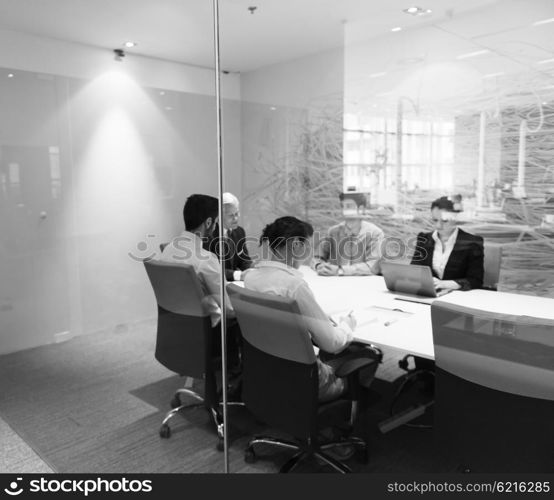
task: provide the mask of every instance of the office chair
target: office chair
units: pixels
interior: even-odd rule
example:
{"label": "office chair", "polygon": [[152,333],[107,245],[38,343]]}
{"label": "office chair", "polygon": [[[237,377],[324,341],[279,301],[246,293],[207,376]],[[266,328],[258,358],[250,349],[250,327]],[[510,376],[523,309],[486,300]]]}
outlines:
{"label": "office chair", "polygon": [[501,267],[502,255],[502,246],[498,244],[486,243],[484,246],[484,264],[483,289],[497,291]]}
{"label": "office chair", "polygon": [[460,471],[467,472],[554,472],[554,353],[552,340],[553,320],[487,312],[437,301],[431,307],[433,336],[436,366],[436,378],[434,423],[435,443],[438,453],[454,460]]}
{"label": "office chair", "polygon": [[[180,375],[204,380],[205,384],[203,396],[188,388],[182,388],[177,390],[171,401],[172,410],[166,414],[159,431],[162,438],[169,438],[171,433],[168,421],[182,410],[200,406],[204,406],[212,416],[218,435],[218,449],[223,449],[223,424],[217,391],[216,372],[220,359],[214,359],[212,353],[213,332],[209,315],[204,310],[202,306],[203,293],[193,266],[181,264],[177,265],[159,261],[151,260],[143,262],[154,291],[158,307],[158,318],[155,357],[163,366]],[[200,402],[192,406],[183,404],[180,396],[189,396]]]}
{"label": "office chair", "polygon": [[[318,367],[311,339],[295,302],[278,296],[253,292],[231,283],[227,289],[243,334],[243,379],[242,398],[247,408],[257,419],[294,437],[291,441],[280,439],[270,436],[258,436],[251,439],[245,453],[245,461],[250,462],[256,459],[254,444],[263,443],[296,451],[295,455],[281,467],[280,472],[290,472],[305,458],[315,456],[341,473],[350,472],[350,468],[325,452],[331,448],[347,445],[354,446],[359,460],[367,462],[368,458],[367,444],[362,439],[352,436],[343,440],[322,443],[318,436],[318,430],[332,419],[330,412],[333,408],[337,410],[349,405],[349,401],[344,399],[326,403],[318,403]],[[367,359],[357,359],[350,362],[345,362],[336,372],[338,376],[347,377],[352,394],[349,416],[349,431],[355,422],[359,394],[358,373],[360,369],[376,364],[379,360]],[[375,348],[374,354],[380,359],[381,352]]]}

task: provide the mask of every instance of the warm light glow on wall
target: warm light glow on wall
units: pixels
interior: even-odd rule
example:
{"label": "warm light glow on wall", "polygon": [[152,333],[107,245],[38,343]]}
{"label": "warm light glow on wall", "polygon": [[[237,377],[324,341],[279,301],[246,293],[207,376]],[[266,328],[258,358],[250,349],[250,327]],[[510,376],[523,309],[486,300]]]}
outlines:
{"label": "warm light glow on wall", "polygon": [[154,232],[165,236],[169,231],[167,217],[163,210],[163,197],[156,178],[153,153],[146,150],[142,134],[156,126],[169,128],[162,111],[156,107],[142,88],[122,72],[110,72],[99,77],[82,90],[72,104],[76,114],[91,121],[83,126],[90,134],[83,132],[79,147],[80,154],[75,160],[75,202],[79,234],[114,234],[124,248],[128,246],[131,251],[146,234]]}

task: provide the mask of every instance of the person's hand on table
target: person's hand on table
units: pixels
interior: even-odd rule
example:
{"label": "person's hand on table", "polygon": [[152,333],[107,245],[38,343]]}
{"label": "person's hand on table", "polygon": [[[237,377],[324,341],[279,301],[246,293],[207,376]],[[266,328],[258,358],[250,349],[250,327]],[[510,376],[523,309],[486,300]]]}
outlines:
{"label": "person's hand on table", "polygon": [[241,281],[245,281],[244,280],[246,276],[252,269],[253,268],[248,268],[242,271],[241,270],[240,279]]}
{"label": "person's hand on table", "polygon": [[435,289],[435,290],[439,291],[440,290],[457,290],[461,288],[461,287],[456,281],[452,280],[441,280],[435,277],[433,278]]}
{"label": "person's hand on table", "polygon": [[356,329],[357,322],[352,312],[346,316],[342,316],[340,317],[340,321],[344,321],[349,326],[352,331]]}
{"label": "person's hand on table", "polygon": [[318,274],[318,275],[327,276],[336,276],[338,273],[338,269],[339,269],[337,265],[331,264],[326,262],[322,262],[317,266],[316,270]]}

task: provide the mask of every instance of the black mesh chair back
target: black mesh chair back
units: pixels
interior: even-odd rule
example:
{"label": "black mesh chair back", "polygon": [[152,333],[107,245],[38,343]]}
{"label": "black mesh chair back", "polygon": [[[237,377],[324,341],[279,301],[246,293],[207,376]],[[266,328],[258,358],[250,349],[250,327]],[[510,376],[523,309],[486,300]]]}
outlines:
{"label": "black mesh chair back", "polygon": [[152,260],[143,263],[154,291],[158,307],[158,323],[155,358],[168,369],[181,375],[196,378],[203,378],[207,365],[211,363],[212,343],[212,331],[210,317],[205,311],[202,305],[204,297],[200,283],[193,267],[189,265],[168,263]]}
{"label": "black mesh chair back", "polygon": [[240,326],[243,338],[243,388],[242,397],[246,406],[258,419],[278,428],[299,439],[306,440],[315,432],[318,403],[318,370],[312,342],[301,315],[295,302],[278,296],[250,291],[231,283],[227,289]]}
{"label": "black mesh chair back", "polygon": [[437,447],[450,457],[455,457],[462,468],[476,472],[554,472],[554,347],[552,342],[553,320],[483,311],[435,300],[431,309],[436,371],[434,429]]}
{"label": "black mesh chair back", "polygon": [[213,332],[210,318],[202,305],[205,298],[198,278],[193,267],[189,265],[168,263],[156,260],[144,261],[145,268],[156,297],[158,309],[158,316],[155,357],[163,366],[180,375],[204,380],[204,390],[202,395],[187,387],[177,390],[171,403],[173,409],[165,416],[160,429],[160,436],[166,438],[170,436],[169,420],[183,410],[194,406],[186,405],[181,399],[191,397],[205,407],[213,418],[219,436],[218,449],[223,449],[223,429],[217,392],[216,369],[221,360],[213,357]]}

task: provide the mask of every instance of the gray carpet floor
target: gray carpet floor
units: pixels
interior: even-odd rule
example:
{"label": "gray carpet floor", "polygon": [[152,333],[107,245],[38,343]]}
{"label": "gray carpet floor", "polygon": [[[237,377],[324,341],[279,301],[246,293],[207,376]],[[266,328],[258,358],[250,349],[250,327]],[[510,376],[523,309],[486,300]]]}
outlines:
{"label": "gray carpet floor", "polygon": [[[191,410],[175,418],[172,424],[172,437],[162,440],[157,433],[163,416],[169,408],[169,401],[174,391],[183,381],[156,362],[153,356],[155,341],[155,321],[147,321],[116,330],[77,337],[65,342],[0,356],[0,416],[8,425],[0,426],[2,441],[7,434],[24,459],[5,453],[0,462],[3,472],[130,473],[153,473],[224,472],[223,455],[216,450],[216,435],[208,414],[202,409]],[[357,430],[371,441],[371,459],[369,464],[359,464],[353,459],[348,462],[356,472],[450,472],[453,467],[434,459],[431,431],[402,427],[382,436],[375,425],[387,415],[393,380],[400,374],[395,361],[401,354],[387,351],[385,362],[379,369],[369,403],[361,416]],[[242,408],[229,409],[230,423],[230,442],[229,463],[231,472],[275,472],[291,453],[260,448],[258,454],[260,458],[255,464],[246,464],[243,459],[243,452],[250,435],[266,431]],[[300,465],[299,472],[330,472],[328,468],[313,461]]]}

